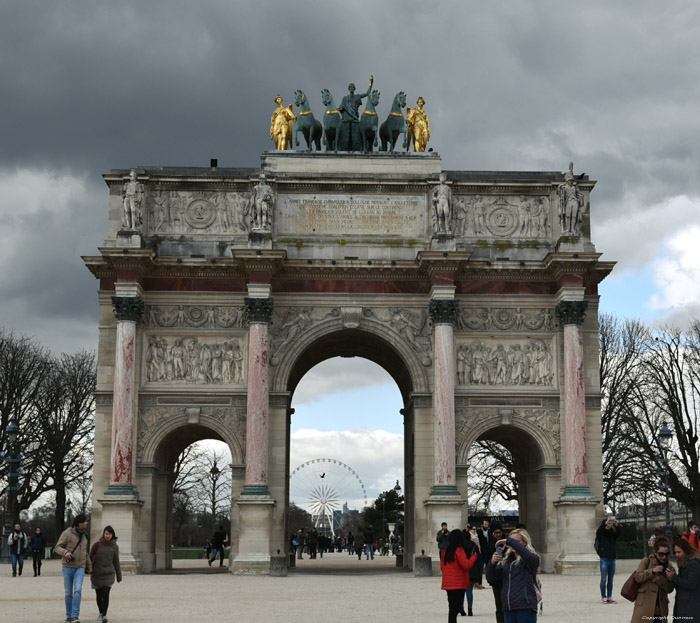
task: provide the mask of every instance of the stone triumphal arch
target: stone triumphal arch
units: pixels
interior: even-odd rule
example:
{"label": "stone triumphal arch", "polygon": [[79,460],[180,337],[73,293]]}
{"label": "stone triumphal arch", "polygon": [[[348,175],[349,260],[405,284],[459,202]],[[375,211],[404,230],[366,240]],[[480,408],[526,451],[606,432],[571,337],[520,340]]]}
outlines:
{"label": "stone triumphal arch", "polygon": [[[99,282],[100,329],[94,484],[93,527],[111,523],[119,534],[124,567],[140,573],[169,568],[173,465],[178,452],[198,438],[219,438],[231,449],[233,482],[231,570],[236,573],[267,573],[272,552],[286,547],[291,403],[298,381],[317,363],[336,356],[369,358],[387,370],[401,390],[405,431],[406,566],[423,550],[435,556],[434,536],[441,521],[462,527],[468,514],[469,448],[477,439],[492,439],[510,450],[519,467],[521,513],[549,572],[584,573],[596,563],[591,544],[601,511],[602,480],[597,331],[598,284],[613,266],[601,260],[590,238],[589,198],[595,182],[572,172],[490,172],[444,171],[438,154],[278,152],[264,152],[256,169],[143,167],[104,175],[109,191],[109,230],[97,256],[83,258]],[[576,219],[571,219],[570,198],[578,205]]]}

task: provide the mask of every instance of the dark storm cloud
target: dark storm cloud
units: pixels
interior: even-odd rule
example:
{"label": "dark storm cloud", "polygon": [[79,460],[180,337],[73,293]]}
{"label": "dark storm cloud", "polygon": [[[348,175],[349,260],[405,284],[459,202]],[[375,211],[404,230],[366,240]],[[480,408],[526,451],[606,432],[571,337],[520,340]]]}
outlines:
{"label": "dark storm cloud", "polygon": [[[95,282],[77,257],[94,253],[106,229],[107,196],[100,175],[107,170],[144,164],[203,165],[216,156],[222,166],[258,166],[260,152],[270,148],[269,119],[278,91],[291,104],[295,88],[305,90],[318,117],[322,111],[320,89],[328,87],[339,101],[351,80],[363,91],[371,73],[381,94],[380,115],[386,115],[395,92],[406,90],[410,106],[422,95],[431,121],[431,146],[442,155],[445,169],[566,170],[569,160],[599,182],[592,199],[596,240],[608,259],[648,263],[658,247],[654,217],[642,219],[649,229],[634,241],[609,230],[623,219],[637,220],[675,195],[698,196],[700,120],[696,112],[700,92],[696,49],[700,34],[700,10],[695,2],[660,3],[652,1],[567,3],[548,1],[499,3],[481,2],[385,2],[321,3],[299,0],[291,4],[257,1],[183,2],[152,0],[145,2],[4,2],[0,7],[0,90],[4,112],[0,118],[0,176],[7,181],[18,170],[54,173],[82,182],[82,196],[58,206],[49,202],[30,219],[14,218],[19,208],[0,195],[0,217],[7,234],[26,244],[23,262],[3,255],[14,271],[1,281],[3,325],[24,326],[28,320],[16,310],[32,308],[36,326],[60,316],[67,322],[86,312],[96,324]],[[94,340],[94,323],[86,340]]]}

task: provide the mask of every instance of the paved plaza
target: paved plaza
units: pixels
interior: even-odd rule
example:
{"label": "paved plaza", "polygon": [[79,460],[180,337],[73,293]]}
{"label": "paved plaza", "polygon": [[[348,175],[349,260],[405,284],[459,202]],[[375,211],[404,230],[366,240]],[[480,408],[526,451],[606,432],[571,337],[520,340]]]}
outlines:
{"label": "paved plaza", "polygon": [[[427,623],[445,621],[447,617],[447,602],[438,577],[417,578],[408,572],[396,571],[393,557],[376,557],[373,562],[344,554],[328,554],[322,559],[304,560],[285,578],[236,576],[207,567],[204,561],[177,561],[178,568],[167,574],[128,576],[112,590],[109,618],[111,623],[154,622],[189,623],[193,621],[314,623],[318,622],[351,623],[370,619],[377,622],[400,621]],[[634,605],[619,597],[619,588],[636,565],[636,561],[618,561],[615,588],[617,604],[604,606],[600,602],[597,576],[579,576],[543,575],[544,612],[540,620],[555,622],[580,622],[629,623]],[[0,622],[5,623],[58,623],[64,619],[63,587],[59,560],[44,563],[41,577],[33,578],[30,560],[23,577],[11,578],[9,565],[0,568]],[[474,591],[474,616],[463,621],[495,621],[492,592],[487,589]],[[94,621],[97,616],[94,593],[87,580],[83,590],[82,622]]]}

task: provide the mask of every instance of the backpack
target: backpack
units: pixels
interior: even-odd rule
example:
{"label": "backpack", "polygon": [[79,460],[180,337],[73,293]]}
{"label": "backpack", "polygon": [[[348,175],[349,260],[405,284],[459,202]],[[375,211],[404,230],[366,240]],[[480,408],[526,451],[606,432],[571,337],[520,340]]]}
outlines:
{"label": "backpack", "polygon": [[599,557],[603,556],[601,554],[601,545],[600,538],[596,536],[594,543],[594,548],[596,553]]}

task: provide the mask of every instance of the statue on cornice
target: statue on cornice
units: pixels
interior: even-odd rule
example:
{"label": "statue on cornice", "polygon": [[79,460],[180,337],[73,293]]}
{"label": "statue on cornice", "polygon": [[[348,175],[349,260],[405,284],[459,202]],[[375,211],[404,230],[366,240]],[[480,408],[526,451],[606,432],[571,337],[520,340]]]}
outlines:
{"label": "statue on cornice", "polygon": [[249,216],[251,226],[252,230],[270,231],[272,222],[272,214],[275,202],[275,195],[273,190],[266,182],[266,177],[263,172],[259,177],[259,182],[252,190],[250,195],[246,212]]}
{"label": "statue on cornice", "polygon": [[573,162],[570,162],[569,169],[564,176],[565,182],[559,186],[557,190],[560,200],[559,217],[564,235],[579,236],[584,203],[584,198],[583,194],[576,184],[573,172]]}
{"label": "statue on cornice", "polygon": [[433,235],[452,235],[453,212],[453,203],[452,192],[446,181],[447,177],[445,173],[441,173],[439,177],[440,183],[433,189],[432,194],[433,218]]}
{"label": "statue on cornice", "polygon": [[424,97],[419,97],[417,101],[417,108],[407,107],[407,111],[406,120],[408,136],[408,150],[412,140],[415,152],[425,152],[428,140],[430,139],[430,132],[429,119],[427,114],[423,109],[425,102]]}
{"label": "statue on cornice", "polygon": [[125,183],[122,189],[123,208],[122,217],[122,229],[135,231],[142,222],[141,213],[141,207],[143,202],[144,190],[143,184],[137,181],[137,173],[133,168],[129,174],[129,181]]}

